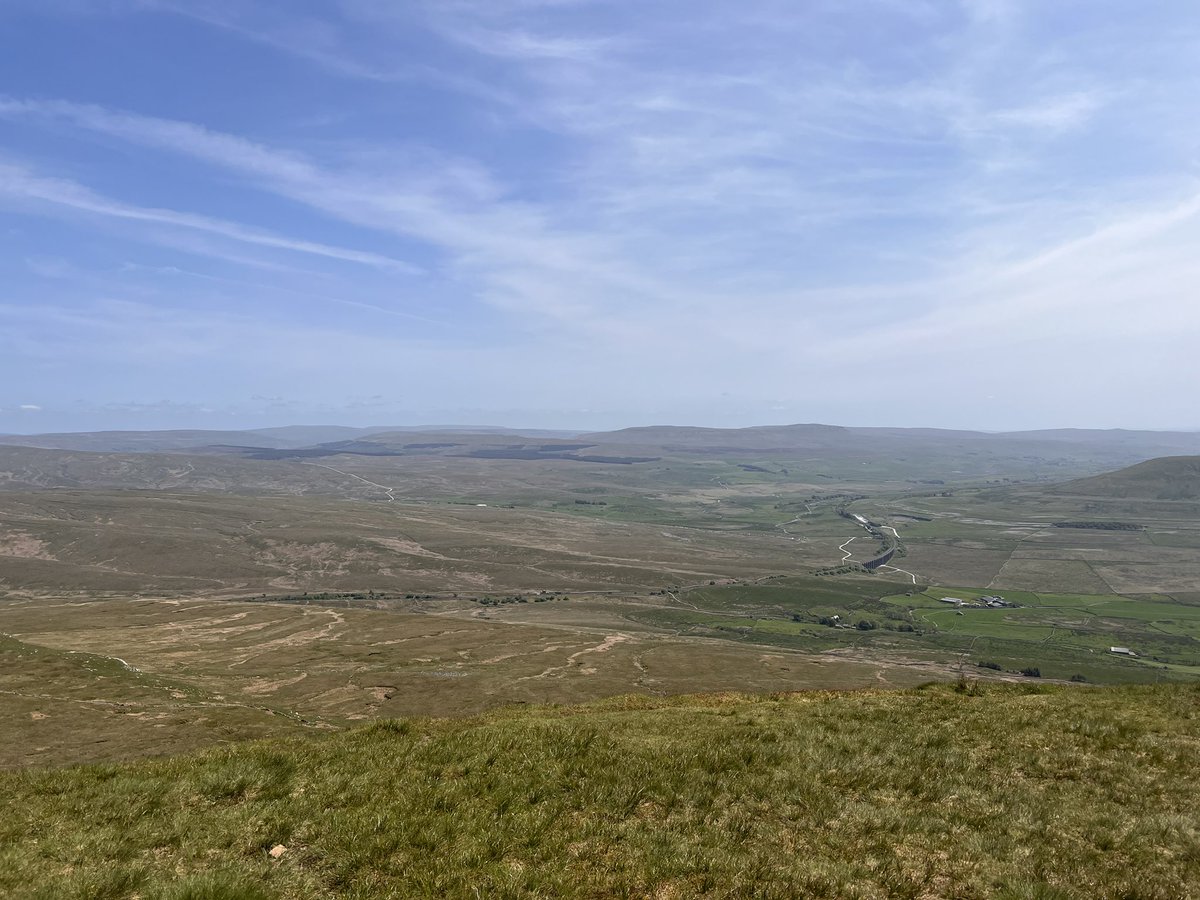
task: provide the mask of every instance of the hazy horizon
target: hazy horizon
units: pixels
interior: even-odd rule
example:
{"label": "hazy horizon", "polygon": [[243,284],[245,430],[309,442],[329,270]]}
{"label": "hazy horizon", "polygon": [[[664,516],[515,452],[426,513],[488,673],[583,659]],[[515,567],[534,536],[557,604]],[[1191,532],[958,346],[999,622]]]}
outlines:
{"label": "hazy horizon", "polygon": [[804,421],[1002,430],[1078,427],[1195,430],[1200,336],[1200,185],[1195,85],[1200,74],[1200,20],[1186,4],[1035,3],[1030,0],[830,4],[536,0],[418,0],[412,3],[195,0],[10,0],[0,17],[0,432],[263,427],[294,422],[522,421],[524,427],[588,430],[667,422],[727,426]]}
{"label": "hazy horizon", "polygon": [[1135,431],[1170,433],[1200,433],[1200,428],[1156,428],[1132,429],[1119,426],[1065,426],[1026,429],[968,428],[949,428],[945,426],[834,422],[758,422],[746,424],[720,425],[700,421],[692,422],[652,421],[618,424],[603,427],[538,424],[500,424],[483,420],[473,421],[432,420],[428,421],[371,423],[318,421],[278,421],[267,424],[228,424],[212,423],[202,426],[183,425],[158,427],[113,427],[48,429],[36,431],[0,431],[0,436],[24,437],[46,434],[92,433],[96,432],[213,431],[266,431],[285,428],[346,428],[360,431],[383,432],[391,429],[422,432],[453,431],[537,432],[542,431],[575,434],[597,433],[642,427],[687,427],[717,429],[771,428],[814,426],[828,427],[962,431],[994,434],[1064,430]]}

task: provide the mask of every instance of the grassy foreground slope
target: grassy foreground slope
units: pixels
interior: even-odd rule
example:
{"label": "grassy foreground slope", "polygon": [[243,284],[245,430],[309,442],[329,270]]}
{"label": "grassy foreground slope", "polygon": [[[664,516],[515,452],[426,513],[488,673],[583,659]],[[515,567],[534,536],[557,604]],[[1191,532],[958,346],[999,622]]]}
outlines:
{"label": "grassy foreground slope", "polygon": [[[584,707],[534,707],[463,720],[388,721],[326,737],[255,742],[207,753],[129,765],[14,772],[0,775],[0,893],[6,897],[201,898],[624,896],[1173,898],[1200,895],[1200,690],[1193,686],[1068,689],[1036,686],[939,687],[913,691],[701,696],[663,700],[624,698]],[[276,860],[267,852],[278,844],[288,849]]]}

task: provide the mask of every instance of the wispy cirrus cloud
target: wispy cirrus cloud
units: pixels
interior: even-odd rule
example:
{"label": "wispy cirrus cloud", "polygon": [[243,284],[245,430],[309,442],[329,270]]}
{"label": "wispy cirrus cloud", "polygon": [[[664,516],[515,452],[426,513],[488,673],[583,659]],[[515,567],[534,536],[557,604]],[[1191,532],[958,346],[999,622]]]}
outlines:
{"label": "wispy cirrus cloud", "polygon": [[[495,299],[506,304],[530,303],[546,313],[581,307],[565,293],[509,290],[520,278],[511,267],[526,267],[556,281],[555,292],[570,280],[592,277],[627,292],[644,292],[653,286],[619,262],[615,247],[606,249],[603,235],[575,233],[553,227],[549,210],[531,204],[490,200],[497,192],[472,165],[445,159],[433,170],[351,170],[322,167],[300,155],[188,123],[60,102],[8,101],[0,105],[0,114],[41,115],[68,121],[81,128],[134,143],[190,157],[253,179],[253,185],[308,205],[347,222],[416,238],[452,253],[459,266],[488,280]],[[50,184],[25,187],[82,207],[103,205],[76,189]],[[104,208],[109,213],[156,217],[159,212]],[[274,240],[251,232],[246,239]],[[231,236],[243,233],[237,226],[228,225]],[[195,220],[197,228],[211,225],[204,219]],[[177,224],[193,223],[193,218],[185,216]]]}
{"label": "wispy cirrus cloud", "polygon": [[202,232],[235,242],[388,269],[399,272],[415,273],[420,269],[405,262],[378,254],[287,237],[247,227],[236,223],[174,210],[141,207],[120,203],[104,197],[70,180],[39,175],[24,167],[0,161],[0,197],[31,200],[82,213],[151,225],[162,225]]}
{"label": "wispy cirrus cloud", "polygon": [[998,124],[1024,126],[1054,135],[1081,126],[1093,115],[1104,106],[1107,99],[1102,92],[1076,91],[1066,94],[1047,97],[1035,104],[1023,107],[999,110],[991,113],[991,118]]}
{"label": "wispy cirrus cloud", "polygon": [[[694,411],[710,399],[767,416],[761,397],[798,418],[847,419],[846,397],[871,397],[883,366],[896,420],[985,425],[1047,423],[1064,408],[1069,372],[1137,337],[1139,366],[1105,368],[1075,408],[1102,422],[1108,398],[1150,391],[1164,361],[1191,372],[1196,364],[1179,346],[1200,332],[1200,313],[1179,299],[1199,283],[1194,149],[1200,128],[1184,109],[1200,43],[1179,16],[1133,22],[1138,43],[1075,0],[1055,9],[1021,0],[964,0],[960,3],[758,4],[443,0],[405,5],[348,0],[299,14],[291,5],[152,2],[141,11],[269,66],[305,62],[312,95],[277,89],[256,74],[243,82],[254,99],[217,105],[40,95],[0,98],[0,118],[31,141],[10,197],[139,228],[182,250],[218,243],[229,265],[259,266],[254,277],[161,259],[106,283],[118,297],[152,296],[154,267],[194,272],[168,317],[207,336],[190,359],[234,352],[185,313],[218,294],[230,311],[250,297],[337,298],[306,321],[286,321],[286,304],[257,303],[253,320],[220,320],[256,334],[285,333],[299,346],[325,346],[347,361],[339,387],[408,370],[397,360],[455,359],[488,374],[429,384],[442,397],[519,393],[545,403]],[[128,202],[123,191],[151,191],[131,173],[115,180],[89,155],[42,159],[35,146],[70,143],[174,173],[171,202]],[[65,273],[36,287],[45,304],[115,319],[118,307],[93,307]],[[411,334],[381,323],[434,309],[438,322],[455,322],[417,347]],[[146,336],[174,326],[146,314],[122,319]],[[537,360],[557,374],[550,385],[520,370],[514,359]],[[286,255],[302,254],[311,276],[279,268]],[[973,405],[975,394],[1000,398],[992,408]]]}

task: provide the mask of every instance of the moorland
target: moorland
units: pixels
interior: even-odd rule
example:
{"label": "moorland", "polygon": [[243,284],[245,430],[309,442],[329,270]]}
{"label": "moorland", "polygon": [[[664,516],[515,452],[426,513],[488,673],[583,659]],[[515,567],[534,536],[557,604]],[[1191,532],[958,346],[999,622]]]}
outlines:
{"label": "moorland", "polygon": [[[1004,434],[800,426],[729,430],[662,427],[583,435],[460,430],[275,429],[262,432],[126,432],[6,437],[0,448],[0,638],[6,662],[0,714],[9,724],[4,764],[114,759],[255,735],[344,726],[366,717],[470,714],[513,703],[578,702],[634,691],[660,696],[692,691],[903,686],[955,678],[1072,680],[1095,684],[1191,680],[1200,674],[1200,513],[1195,456],[1158,456],[1200,448],[1200,434],[1071,431]],[[985,596],[1004,596],[1003,609],[978,605]]]}
{"label": "moorland", "polygon": [[[585,434],[466,429],[278,429],[256,432],[123,432],[0,437],[0,762],[18,817],[6,816],[6,890],[36,896],[242,897],[375,896],[388,891],[479,896],[628,893],[677,897],[762,884],[765,893],[840,896],[1183,896],[1198,885],[1192,801],[1200,654],[1200,434],[1068,431],[1007,434],[800,426],[745,429],[656,428]],[[433,846],[449,860],[437,873],[418,864]],[[635,780],[604,777],[619,758]],[[776,788],[804,802],[771,804]]]}

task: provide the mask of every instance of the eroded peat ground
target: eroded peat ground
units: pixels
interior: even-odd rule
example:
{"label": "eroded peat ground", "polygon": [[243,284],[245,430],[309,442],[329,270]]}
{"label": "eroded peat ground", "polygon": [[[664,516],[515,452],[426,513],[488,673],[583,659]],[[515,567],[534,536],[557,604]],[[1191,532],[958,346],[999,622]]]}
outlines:
{"label": "eroded peat ground", "polygon": [[852,659],[835,650],[806,652],[677,633],[640,622],[635,615],[656,608],[644,600],[614,598],[514,604],[493,610],[465,601],[429,601],[407,604],[408,611],[255,602],[156,600],[0,602],[0,716],[7,738],[0,752],[0,765],[56,764],[156,754],[266,734],[330,730],[375,717],[458,716],[512,704],[574,703],[619,694],[669,695],[699,690],[786,691],[799,689],[907,686],[951,675],[946,665],[866,653]]}

